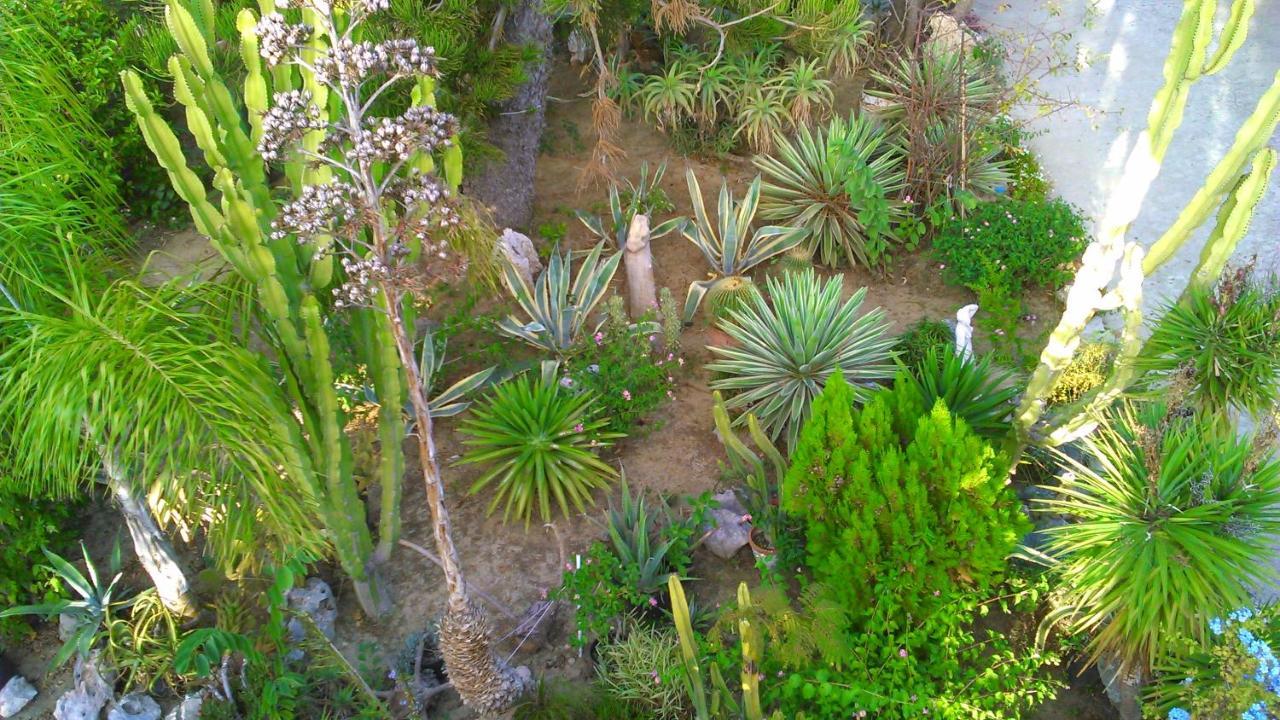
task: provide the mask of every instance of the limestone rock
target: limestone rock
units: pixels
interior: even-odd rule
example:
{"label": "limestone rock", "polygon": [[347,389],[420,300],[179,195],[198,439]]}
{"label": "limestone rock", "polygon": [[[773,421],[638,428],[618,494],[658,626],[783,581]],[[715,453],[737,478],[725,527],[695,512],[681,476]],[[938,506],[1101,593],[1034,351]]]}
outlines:
{"label": "limestone rock", "polygon": [[124,696],[111,707],[107,715],[107,720],[160,720],[162,711],[158,703],[152,698],[144,693],[135,692]]}
{"label": "limestone rock", "polygon": [[38,693],[37,689],[22,676],[11,676],[0,690],[0,718],[8,718],[14,716],[26,706]]}
{"label": "limestone rock", "polygon": [[170,710],[165,716],[165,720],[197,720],[200,716],[205,694],[203,690],[186,695],[181,702]]}
{"label": "limestone rock", "polygon": [[528,284],[532,287],[542,267],[536,248],[528,236],[508,228],[504,230],[497,243],[497,249],[520,274]]}
{"label": "limestone rock", "polygon": [[705,544],[712,553],[723,559],[728,559],[734,556],[740,549],[748,544],[750,524],[743,520],[744,514],[735,512],[724,507],[719,507],[710,511],[711,526],[712,530],[705,539]]}
{"label": "limestone rock", "polygon": [[60,697],[55,704],[54,715],[55,720],[98,720],[103,707],[112,699],[112,680],[104,678],[100,668],[96,651],[87,661],[77,660],[74,672],[75,687]]}
{"label": "limestone rock", "polygon": [[937,12],[930,16],[928,24],[929,37],[924,44],[924,52],[931,55],[940,56],[960,53],[974,48],[978,43],[977,38],[957,18],[950,14],[941,12]]}
{"label": "limestone rock", "polygon": [[1121,720],[1142,720],[1141,696],[1145,682],[1140,674],[1120,674],[1118,661],[1113,656],[1103,656],[1098,662],[1096,667],[1105,687],[1106,694],[1118,711]]}
{"label": "limestone rock", "polygon": [[[291,589],[286,596],[287,605],[294,613],[308,616],[322,634],[329,639],[333,639],[337,614],[336,599],[329,585],[320,578],[313,577],[308,579],[304,587]],[[306,636],[307,631],[304,622],[296,617],[292,617],[286,626],[291,640],[295,643],[301,642]]]}

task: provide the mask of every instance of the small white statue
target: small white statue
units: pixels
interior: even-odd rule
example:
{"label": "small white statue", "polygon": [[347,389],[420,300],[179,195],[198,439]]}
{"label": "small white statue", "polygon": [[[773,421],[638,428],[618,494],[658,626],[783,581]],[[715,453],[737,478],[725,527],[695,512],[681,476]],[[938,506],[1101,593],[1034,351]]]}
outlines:
{"label": "small white statue", "polygon": [[966,360],[971,360],[973,356],[973,348],[972,344],[973,330],[972,319],[980,307],[976,304],[969,304],[959,309],[956,314],[955,341],[955,353]]}

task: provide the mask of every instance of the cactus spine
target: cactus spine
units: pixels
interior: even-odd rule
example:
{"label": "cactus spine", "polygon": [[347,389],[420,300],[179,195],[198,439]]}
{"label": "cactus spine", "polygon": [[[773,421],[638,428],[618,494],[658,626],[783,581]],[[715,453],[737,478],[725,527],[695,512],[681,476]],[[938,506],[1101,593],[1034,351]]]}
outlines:
{"label": "cactus spine", "polygon": [[[335,280],[334,259],[326,250],[331,240],[322,236],[302,245],[287,237],[271,238],[271,221],[277,213],[265,164],[256,149],[270,93],[299,88],[310,91],[319,107],[326,107],[327,87],[304,68],[284,64],[265,72],[258,54],[257,15],[246,8],[237,17],[241,56],[246,72],[242,94],[245,113],[239,111],[225,82],[215,71],[207,49],[215,41],[209,0],[166,0],[165,21],[180,50],[170,60],[175,98],[184,110],[186,123],[214,177],[213,186],[220,194],[220,208],[210,201],[208,189],[187,165],[175,133],[153,107],[134,71],[121,73],[128,106],[134,112],[147,143],[191,213],[196,228],[240,275],[253,284],[284,376],[283,384],[300,415],[299,425],[289,430],[307,457],[290,468],[311,489],[341,565],[353,580],[361,605],[369,614],[380,614],[386,604],[371,570],[377,561],[385,561],[398,540],[401,494],[404,379],[383,312],[357,311],[366,330],[361,346],[379,397],[388,405],[379,415],[381,447],[381,534],[376,555],[361,499],[353,479],[350,444],[343,430],[346,418],[339,407],[321,296]],[[295,197],[305,185],[328,182],[332,171],[297,160],[288,163],[285,174]],[[311,130],[303,139],[303,148],[315,151],[324,140],[324,130]],[[314,32],[308,46],[322,51],[326,39]],[[274,0],[259,0],[262,15],[276,10]],[[455,168],[455,178],[461,170],[459,157],[445,160]]]}
{"label": "cactus spine", "polygon": [[[1221,71],[1243,44],[1254,9],[1254,0],[1235,0],[1214,52],[1209,56],[1217,0],[1185,0],[1164,68],[1165,82],[1154,98],[1145,128],[1127,162],[1124,173],[1109,201],[1094,242],[1086,250],[1060,320],[1045,346],[1014,419],[1014,433],[1009,442],[1015,459],[1029,442],[1063,443],[1089,432],[1097,422],[1091,419],[1130,383],[1136,374],[1132,361],[1139,353],[1141,282],[1172,257],[1218,207],[1220,215],[1191,283],[1214,283],[1246,229],[1276,162],[1275,152],[1264,148],[1280,119],[1280,72],[1237,134],[1231,148],[1174,223],[1144,255],[1138,247],[1124,239],[1139,211],[1183,116],[1191,85],[1202,76]],[[1121,309],[1126,315],[1122,349],[1111,376],[1093,395],[1045,420],[1045,399],[1073,358],[1086,326],[1098,311]],[[1253,170],[1241,177],[1250,162]],[[1112,289],[1119,265],[1120,277]]]}

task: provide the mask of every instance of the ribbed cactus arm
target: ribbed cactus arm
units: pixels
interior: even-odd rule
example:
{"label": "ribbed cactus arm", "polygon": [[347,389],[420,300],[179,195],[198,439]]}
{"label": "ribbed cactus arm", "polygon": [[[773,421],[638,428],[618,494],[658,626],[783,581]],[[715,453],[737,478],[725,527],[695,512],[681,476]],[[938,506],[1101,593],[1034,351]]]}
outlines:
{"label": "ribbed cactus arm", "polygon": [[1177,219],[1151,247],[1144,262],[1144,272],[1149,275],[1170,259],[1198,227],[1205,223],[1221,202],[1223,197],[1237,181],[1247,164],[1266,144],[1274,133],[1280,120],[1280,71],[1277,71],[1272,84],[1259,100],[1253,111],[1238,131],[1229,150],[1211,172],[1206,181],[1180,213]]}
{"label": "ribbed cactus arm", "polygon": [[1218,47],[1212,58],[1205,64],[1204,74],[1215,74],[1228,64],[1231,59],[1246,39],[1249,22],[1255,11],[1255,0],[1235,0],[1232,4],[1230,16],[1219,37]]}
{"label": "ribbed cactus arm", "polygon": [[262,138],[262,119],[268,108],[269,90],[262,66],[256,29],[258,18],[252,11],[246,8],[239,12],[236,19],[236,27],[240,34],[240,56],[246,71],[244,86],[244,102],[251,130],[250,139],[256,143]]}
{"label": "ribbed cactus arm", "polygon": [[1261,201],[1277,163],[1277,151],[1268,148],[1256,155],[1251,169],[1231,192],[1219,212],[1219,220],[1203,248],[1199,262],[1187,288],[1208,287],[1217,281],[1241,239],[1246,234],[1254,212]]}

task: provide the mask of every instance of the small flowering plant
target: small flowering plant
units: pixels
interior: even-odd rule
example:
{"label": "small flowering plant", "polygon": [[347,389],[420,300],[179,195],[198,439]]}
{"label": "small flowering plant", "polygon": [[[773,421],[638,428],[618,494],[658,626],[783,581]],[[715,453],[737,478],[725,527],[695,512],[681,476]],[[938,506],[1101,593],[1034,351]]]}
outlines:
{"label": "small flowering plant", "polygon": [[1147,717],[1171,720],[1269,720],[1278,716],[1280,708],[1280,663],[1274,648],[1280,648],[1280,616],[1273,605],[1259,608],[1241,607],[1222,617],[1213,617],[1208,623],[1209,632],[1204,645],[1190,639],[1184,639],[1184,652],[1176,659],[1157,669],[1157,682],[1151,686],[1144,713]]}
{"label": "small flowering plant", "polygon": [[606,303],[606,320],[602,326],[564,366],[564,382],[578,392],[593,392],[598,398],[597,407],[610,432],[629,433],[651,412],[673,398],[683,366],[677,348],[665,347],[659,341],[660,333],[652,330],[657,323],[647,316],[634,324],[627,317],[621,298],[615,297]]}

